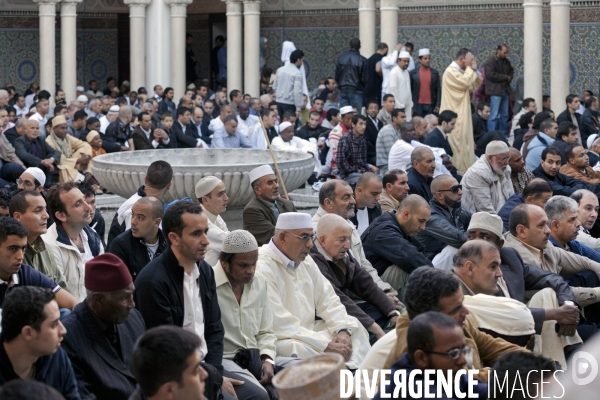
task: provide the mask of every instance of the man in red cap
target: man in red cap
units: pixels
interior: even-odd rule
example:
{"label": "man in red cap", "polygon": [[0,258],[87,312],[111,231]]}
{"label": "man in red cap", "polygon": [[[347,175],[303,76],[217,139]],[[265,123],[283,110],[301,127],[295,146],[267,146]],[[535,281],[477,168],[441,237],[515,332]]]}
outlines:
{"label": "man in red cap", "polygon": [[86,263],[84,283],[87,293],[86,299],[75,307],[74,311],[62,321],[68,332],[61,344],[69,356],[74,369],[81,398],[92,398],[118,400],[127,400],[135,390],[136,380],[130,369],[132,352],[136,341],[145,331],[145,324],[139,312],[134,308],[135,304],[133,299],[134,287],[131,275],[124,263],[115,254],[105,253],[94,258]]}

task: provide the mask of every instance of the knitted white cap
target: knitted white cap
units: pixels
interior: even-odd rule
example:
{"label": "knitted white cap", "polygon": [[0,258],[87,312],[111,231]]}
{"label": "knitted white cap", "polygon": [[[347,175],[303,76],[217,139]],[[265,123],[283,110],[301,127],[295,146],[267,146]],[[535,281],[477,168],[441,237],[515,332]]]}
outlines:
{"label": "knitted white cap", "polygon": [[269,175],[274,175],[275,173],[273,170],[270,165],[263,165],[256,168],[249,172],[249,180],[251,183],[264,176]]}
{"label": "knitted white cap", "polygon": [[509,153],[509,148],[507,144],[503,141],[499,140],[494,140],[496,141],[492,141],[486,146],[485,155],[496,155],[505,153]]}
{"label": "knitted white cap", "polygon": [[222,181],[214,176],[206,176],[199,180],[195,187],[195,194],[199,200],[202,196],[205,196],[212,192]]}
{"label": "knitted white cap", "polygon": [[118,105],[114,105],[110,107],[108,113],[111,114],[118,114],[119,112],[120,107]]}
{"label": "knitted white cap", "polygon": [[258,245],[256,240],[253,235],[249,232],[245,230],[235,230],[228,233],[225,238],[222,245],[221,250],[222,252],[231,254],[246,253],[253,251],[258,250]]}
{"label": "knitted white cap", "polygon": [[503,230],[503,222],[501,218],[497,215],[484,212],[478,212],[472,215],[469,226],[468,225],[468,230],[475,229],[483,229],[491,232],[495,234],[500,238],[502,238]]}
{"label": "knitted white cap", "polygon": [[280,214],[277,220],[276,229],[283,229],[287,230],[300,229],[313,229],[312,219],[310,215],[305,213],[293,212],[289,212]]}
{"label": "knitted white cap", "polygon": [[42,186],[44,185],[46,180],[46,176],[43,171],[39,168],[35,167],[30,167],[23,171],[33,176]]}
{"label": "knitted white cap", "polygon": [[279,131],[282,132],[286,129],[293,126],[290,122],[286,121],[283,121],[279,126]]}

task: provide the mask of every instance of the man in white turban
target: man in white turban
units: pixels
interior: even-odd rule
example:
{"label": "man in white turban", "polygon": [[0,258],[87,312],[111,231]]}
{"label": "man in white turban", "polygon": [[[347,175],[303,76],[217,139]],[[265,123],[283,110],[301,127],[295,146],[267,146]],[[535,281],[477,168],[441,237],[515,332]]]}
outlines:
{"label": "man in white turban", "polygon": [[308,358],[326,352],[342,354],[349,369],[357,369],[370,347],[367,330],[353,317],[349,316],[331,284],[321,273],[319,269],[308,253],[314,245],[315,237],[311,216],[304,213],[290,212],[279,215],[275,229],[275,235],[271,241],[260,248],[257,266],[258,276],[266,281],[268,288],[269,306],[273,313],[273,327],[277,337],[276,350],[278,355],[290,357]]}
{"label": "man in white turban", "polygon": [[401,51],[398,56],[397,65],[390,73],[388,82],[387,93],[392,94],[396,102],[396,107],[399,107],[399,104],[403,104],[405,110],[407,123],[412,117],[412,105],[413,107],[410,80],[410,75],[408,71],[409,62],[412,58],[410,54],[406,51]]}

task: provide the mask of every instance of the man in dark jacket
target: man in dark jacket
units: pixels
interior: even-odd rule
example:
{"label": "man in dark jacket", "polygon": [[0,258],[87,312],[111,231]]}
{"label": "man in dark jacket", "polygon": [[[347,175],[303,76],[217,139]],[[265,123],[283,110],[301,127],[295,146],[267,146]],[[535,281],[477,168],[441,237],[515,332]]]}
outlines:
{"label": "man in dark jacket", "polygon": [[36,167],[41,169],[46,176],[46,181],[50,184],[53,180],[53,175],[58,174],[57,170],[57,166],[60,162],[61,158],[61,153],[55,150],[44,140],[39,137],[39,130],[37,122],[28,120],[26,133],[15,140],[15,152],[17,156],[23,163],[27,167]]}
{"label": "man in dark jacket", "polygon": [[152,119],[149,113],[143,112],[138,115],[139,124],[133,131],[132,136],[135,150],[144,150],[164,148],[170,148],[170,139],[166,132],[163,129],[152,127]]}
{"label": "man in dark jacket", "polygon": [[382,214],[381,207],[379,203],[379,199],[383,189],[382,181],[379,176],[371,172],[366,172],[357,180],[354,196],[356,201],[355,206],[355,211],[354,216],[348,219],[351,222],[357,227],[359,234],[362,234],[374,220]]}
{"label": "man in dark jacket", "polygon": [[122,106],[119,110],[118,118],[107,127],[105,133],[102,137],[102,146],[106,151],[107,153],[131,150],[127,144],[129,139],[131,139],[131,132],[130,123],[132,119],[132,109],[128,106]]}
{"label": "man in dark jacket", "polygon": [[490,105],[484,102],[480,102],[477,106],[476,112],[472,114],[473,132],[475,144],[476,144],[475,153],[478,157],[480,157],[485,154],[485,145],[481,148],[477,142],[481,142],[484,137],[488,132],[488,125],[490,114]]}
{"label": "man in dark jacket", "polygon": [[[352,229],[345,219],[335,214],[327,214],[322,216],[317,225],[316,235],[318,240],[310,252],[311,257],[316,263],[324,277],[329,280],[349,315],[356,317],[359,321],[370,333],[370,339],[372,343],[384,336],[384,329],[394,325],[399,313],[395,308],[394,304],[383,291],[377,285],[367,271],[363,269],[349,251],[351,246]],[[357,303],[345,294],[346,290],[349,290],[364,302]]]}
{"label": "man in dark jacket", "polygon": [[15,147],[15,142],[18,137],[23,136],[27,132],[27,128],[26,124],[28,121],[27,119],[19,118],[16,122],[14,127],[10,128],[2,133],[5,137]]}
{"label": "man in dark jacket", "polygon": [[184,107],[178,107],[176,111],[176,119],[171,128],[172,137],[176,137],[176,148],[194,148],[203,146],[197,131],[192,128],[190,123],[191,119],[191,114],[189,109]]}
{"label": "man in dark jacket", "polygon": [[578,139],[577,135],[578,133],[577,126],[570,122],[566,121],[559,124],[557,132],[555,141],[552,143],[551,147],[557,148],[561,154],[561,164],[563,165],[567,163],[567,159],[565,155],[565,149],[570,145],[575,143]]}
{"label": "man in dark jacket", "polygon": [[488,122],[488,131],[501,131],[504,135],[508,135],[508,116],[510,85],[513,78],[514,71],[509,59],[507,57],[509,49],[505,43],[498,45],[496,53],[488,59],[485,68],[485,87],[486,95],[490,96],[490,102],[491,110]]}
{"label": "man in dark jacket", "polygon": [[381,62],[382,58],[386,56],[388,52],[388,45],[385,43],[379,43],[375,54],[368,58],[365,64],[366,78],[363,99],[365,108],[369,106],[369,102],[374,102],[379,105],[381,102],[381,98],[383,78],[382,76],[381,65],[376,65]]}
{"label": "man in dark jacket", "polygon": [[426,249],[424,254],[431,260],[444,249],[447,245],[459,249],[466,241],[466,228],[470,222],[471,214],[467,211],[461,209],[462,189],[456,179],[449,175],[440,175],[433,180],[431,184],[431,190],[433,197],[429,203],[431,211],[431,216],[424,230],[418,233],[416,237],[423,245]]}
{"label": "man in dark jacket", "polygon": [[[569,94],[566,98],[566,103],[567,107],[556,119],[556,121],[559,125],[563,122],[569,122],[576,125],[578,128],[578,137],[581,133],[580,129],[581,125],[581,115],[577,111],[580,105],[580,100],[578,95],[573,94]],[[586,146],[587,137],[583,139],[582,134],[580,139],[577,140],[582,140],[582,145]]]}
{"label": "man in dark jacket", "polygon": [[166,110],[172,113],[175,118],[176,106],[173,101],[174,95],[174,90],[171,86],[164,89],[162,100],[159,104],[159,109],[158,111],[161,116]]}
{"label": "man in dark jacket", "polygon": [[591,95],[585,102],[586,109],[580,119],[580,126],[579,126],[581,134],[583,146],[587,147],[587,140],[591,134],[598,134],[600,130],[600,124],[598,112],[600,105],[597,97]]}
{"label": "man in dark jacket", "polygon": [[409,195],[400,205],[399,209],[394,213],[387,212],[378,217],[361,236],[366,256],[383,280],[391,284],[394,289],[399,291],[404,289],[409,273],[422,266],[432,266],[431,262],[423,253],[425,249],[414,236],[425,228],[431,214],[429,204],[421,197],[417,195]]}
{"label": "man in dark jacket", "polygon": [[[221,319],[220,309],[217,300],[216,285],[212,268],[203,259],[209,243],[207,236],[208,220],[200,205],[187,201],[180,201],[171,206],[165,213],[163,220],[163,230],[169,246],[164,253],[149,263],[139,274],[136,280],[135,303],[143,318],[148,329],[161,325],[176,325],[194,332],[203,339],[199,350],[202,361],[213,366],[222,374],[223,370],[222,363],[224,331]],[[230,378],[223,377],[223,390],[235,397]]]}
{"label": "man in dark jacket", "polygon": [[560,173],[559,170],[561,166],[561,155],[558,149],[551,147],[547,147],[543,151],[540,165],[533,172],[534,176],[541,178],[550,184],[554,195],[570,196],[574,192],[579,189],[587,189],[597,194],[598,194],[597,184],[593,186]]}
{"label": "man in dark jacket", "polygon": [[378,133],[384,127],[384,123],[377,118],[379,111],[379,104],[374,101],[369,101],[366,105],[366,112],[367,116],[366,129],[364,134],[367,142],[367,162],[372,165],[377,165],[377,153],[376,148]]}
{"label": "man in dark jacket", "polygon": [[124,232],[119,235],[111,242],[109,251],[119,257],[126,265],[134,281],[137,277],[139,273],[147,264],[166,250],[167,246],[166,240],[160,228],[161,221],[163,216],[163,203],[158,198],[151,196],[139,198],[132,208],[131,229]]}
{"label": "man in dark jacket", "polygon": [[416,194],[422,197],[428,202],[432,197],[430,185],[432,181],[435,170],[435,158],[432,150],[425,146],[421,146],[414,149],[411,154],[412,167],[408,172],[409,194]]}
{"label": "man in dark jacket", "polygon": [[67,331],[62,344],[73,365],[80,395],[84,399],[103,399],[126,400],[135,391],[136,380],[131,371],[131,357],[135,343],[145,330],[144,322],[139,312],[134,307],[134,285],[130,274],[123,262],[113,254],[105,253],[89,261],[85,268],[85,284],[88,294],[84,301],[76,306],[73,312],[62,321]]}
{"label": "man in dark jacket", "polygon": [[453,152],[448,140],[447,134],[450,135],[455,126],[458,115],[454,112],[450,110],[446,110],[438,115],[438,126],[434,130],[429,133],[425,139],[424,144],[431,147],[443,148],[450,157],[453,157]]}
{"label": "man in dark jacket", "polygon": [[366,68],[366,58],[360,55],[359,51],[361,44],[359,39],[355,38],[350,40],[350,50],[338,58],[336,66],[335,77],[339,90],[340,107],[351,105],[360,111],[363,104],[363,93],[365,86],[367,77]]}
{"label": "man in dark jacket", "polygon": [[539,178],[533,178],[528,184],[521,193],[516,193],[509,198],[499,211],[498,216],[503,220],[503,232],[509,232],[509,219],[511,211],[517,206],[524,203],[536,205],[543,208],[548,200],[552,197],[553,194],[552,189],[546,180]]}
{"label": "man in dark jacket", "polygon": [[[414,69],[409,73],[410,77],[413,106],[413,116],[417,116],[424,117],[430,114],[438,114],[441,101],[441,80],[438,71],[430,67],[431,57],[429,49],[419,49],[419,67]],[[424,85],[420,85],[423,81]]]}
{"label": "man in dark jacket", "polygon": [[[328,130],[319,124],[320,117],[320,113],[316,111],[312,111],[309,116],[307,123],[294,133],[294,136],[306,140],[313,138],[318,141],[321,134]],[[275,136],[273,136],[273,132],[274,128],[272,126],[267,133],[271,140],[275,137],[277,137],[277,133],[275,132]],[[368,122],[367,124],[367,130],[368,128]],[[261,134],[263,132],[258,132]],[[269,113],[271,110],[268,110]],[[261,113],[262,116],[262,110]]]}

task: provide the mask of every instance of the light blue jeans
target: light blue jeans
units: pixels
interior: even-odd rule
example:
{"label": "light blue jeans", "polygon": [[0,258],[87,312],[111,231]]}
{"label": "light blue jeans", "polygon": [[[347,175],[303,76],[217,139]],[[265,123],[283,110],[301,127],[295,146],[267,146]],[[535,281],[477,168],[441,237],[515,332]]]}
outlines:
{"label": "light blue jeans", "polygon": [[490,103],[490,115],[488,121],[488,131],[499,130],[505,134],[507,134],[508,118],[509,96],[508,90],[507,92],[506,90],[503,96],[491,96]]}

